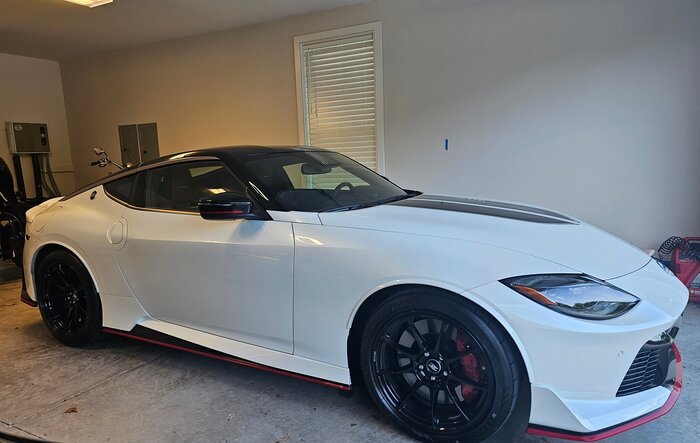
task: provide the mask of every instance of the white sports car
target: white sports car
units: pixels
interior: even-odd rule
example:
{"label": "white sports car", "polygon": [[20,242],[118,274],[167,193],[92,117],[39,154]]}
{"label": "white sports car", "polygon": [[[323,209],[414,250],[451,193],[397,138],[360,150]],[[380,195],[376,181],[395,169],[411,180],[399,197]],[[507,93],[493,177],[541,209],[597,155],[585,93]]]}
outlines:
{"label": "white sports car", "polygon": [[52,335],[69,346],[86,345],[104,332],[128,336],[349,390],[353,382],[364,382],[374,401],[396,424],[420,439],[431,441],[481,441],[505,426],[519,400],[529,402],[529,433],[585,441],[604,438],[661,416],[673,406],[681,389],[680,355],[673,342],[689,292],[678,280],[643,252],[570,216],[539,208],[482,200],[432,196],[405,190],[339,153],[308,147],[261,147],[247,146],[186,152],[144,163],[28,211],[23,263],[26,283],[21,299],[37,306]]}

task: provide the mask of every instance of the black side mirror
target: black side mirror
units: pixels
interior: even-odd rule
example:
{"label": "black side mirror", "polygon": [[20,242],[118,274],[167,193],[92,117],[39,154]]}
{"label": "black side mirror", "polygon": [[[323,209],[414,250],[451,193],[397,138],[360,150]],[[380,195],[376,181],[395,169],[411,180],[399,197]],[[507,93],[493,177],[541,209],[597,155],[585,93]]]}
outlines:
{"label": "black side mirror", "polygon": [[252,212],[253,208],[253,204],[251,200],[244,196],[233,192],[227,192],[203,198],[198,201],[199,212],[201,217],[208,220],[216,220],[257,218]]}

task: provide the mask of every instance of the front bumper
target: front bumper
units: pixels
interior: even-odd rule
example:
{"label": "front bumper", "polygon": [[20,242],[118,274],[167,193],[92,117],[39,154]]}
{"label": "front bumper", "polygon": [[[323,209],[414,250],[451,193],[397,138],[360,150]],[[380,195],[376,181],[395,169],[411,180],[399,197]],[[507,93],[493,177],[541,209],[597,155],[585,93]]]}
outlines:
{"label": "front bumper", "polygon": [[687,289],[674,277],[667,274],[651,261],[647,266],[631,274],[611,280],[614,285],[640,297],[641,302],[629,312],[617,318],[603,321],[585,320],[563,315],[533,302],[498,282],[474,288],[463,295],[479,299],[492,307],[491,311],[509,331],[523,358],[531,385],[530,433],[587,441],[595,441],[636,426],[663,415],[674,405],[681,387],[680,354],[675,353],[676,380],[670,384],[642,389],[626,395],[618,396],[618,392],[639,351],[649,340],[676,325],[687,302]]}
{"label": "front bumper", "polygon": [[649,422],[666,414],[672,409],[680,395],[682,387],[682,366],[681,357],[678,349],[674,343],[673,348],[675,355],[675,365],[676,375],[670,393],[662,406],[637,418],[628,421],[612,427],[589,433],[579,433],[550,427],[534,425],[530,425],[526,431],[530,434],[537,435],[546,437],[588,442],[601,440],[618,434],[634,428]]}

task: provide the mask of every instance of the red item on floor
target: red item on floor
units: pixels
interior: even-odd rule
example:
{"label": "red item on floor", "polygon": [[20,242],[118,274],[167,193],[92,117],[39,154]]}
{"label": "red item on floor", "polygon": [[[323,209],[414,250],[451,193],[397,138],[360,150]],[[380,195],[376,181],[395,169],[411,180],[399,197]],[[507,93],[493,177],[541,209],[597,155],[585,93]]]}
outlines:
{"label": "red item on floor", "polygon": [[686,237],[685,240],[691,248],[676,248],[671,255],[671,269],[683,284],[687,286],[689,290],[691,302],[700,302],[700,260],[698,260],[696,254],[692,253],[693,248],[700,248],[700,237]]}

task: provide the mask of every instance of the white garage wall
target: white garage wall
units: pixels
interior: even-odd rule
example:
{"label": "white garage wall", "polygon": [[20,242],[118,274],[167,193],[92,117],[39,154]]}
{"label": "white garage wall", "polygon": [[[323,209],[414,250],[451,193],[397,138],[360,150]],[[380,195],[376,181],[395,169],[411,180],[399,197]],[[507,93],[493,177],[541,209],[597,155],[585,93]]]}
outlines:
{"label": "white garage wall", "polygon": [[[55,178],[60,190],[69,192],[75,187],[69,142],[59,62],[0,53],[0,126],[0,155],[10,166],[16,183],[17,179],[8,146],[4,125],[4,121],[12,121],[48,124],[50,146],[52,151],[50,159]],[[22,167],[27,195],[31,197],[35,196],[32,164],[29,156],[22,156]]]}
{"label": "white garage wall", "polygon": [[[383,26],[386,174],[400,185],[425,191],[521,201],[550,207],[576,215],[644,248],[655,247],[670,234],[700,234],[700,2],[693,0],[499,0],[467,1],[385,0],[261,25],[65,61],[61,65],[71,139],[77,179],[82,185],[106,172],[86,167],[92,145],[102,145],[119,159],[117,124],[157,121],[162,154],[200,147],[251,143],[287,144],[298,141],[292,37],[298,35],[379,20]],[[444,138],[450,138],[449,151],[444,150]]]}

